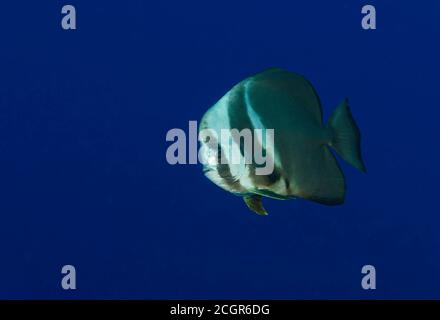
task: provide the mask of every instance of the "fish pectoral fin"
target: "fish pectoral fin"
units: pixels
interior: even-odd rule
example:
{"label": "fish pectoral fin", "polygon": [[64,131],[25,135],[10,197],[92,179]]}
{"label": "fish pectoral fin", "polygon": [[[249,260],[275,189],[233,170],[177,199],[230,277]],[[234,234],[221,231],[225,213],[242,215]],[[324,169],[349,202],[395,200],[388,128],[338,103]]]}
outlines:
{"label": "fish pectoral fin", "polygon": [[252,195],[250,196],[245,196],[243,197],[244,201],[250,210],[260,215],[269,215],[263,206],[262,201],[262,196],[258,195]]}

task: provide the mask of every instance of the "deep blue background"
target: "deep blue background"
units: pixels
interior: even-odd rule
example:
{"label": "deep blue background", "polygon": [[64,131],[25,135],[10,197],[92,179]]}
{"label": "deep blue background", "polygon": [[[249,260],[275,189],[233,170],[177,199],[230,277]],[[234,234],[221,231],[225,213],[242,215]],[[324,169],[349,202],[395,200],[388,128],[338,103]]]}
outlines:
{"label": "deep blue background", "polygon": [[[438,208],[440,87],[439,74],[440,5],[438,1],[321,1],[167,1],[157,5],[146,1],[11,1],[0,4],[0,298],[440,298],[440,213]],[[344,97],[348,97],[363,136],[363,155],[369,173],[363,174],[341,162],[349,188],[344,206],[328,207],[301,200],[287,201],[267,200],[268,218],[250,213],[240,198],[224,192],[203,176],[201,166],[169,166],[165,160],[167,130],[176,127],[187,129],[188,120],[199,120],[205,111],[239,80],[273,65],[306,75],[320,94],[326,119]],[[79,18],[77,31],[61,30],[61,6],[74,3]],[[362,5],[376,4],[378,18],[376,31],[365,31],[360,27]],[[63,291],[60,286],[62,265],[73,264],[77,269],[77,291]],[[377,291],[363,291],[360,285],[362,265],[373,264],[377,270]]]}

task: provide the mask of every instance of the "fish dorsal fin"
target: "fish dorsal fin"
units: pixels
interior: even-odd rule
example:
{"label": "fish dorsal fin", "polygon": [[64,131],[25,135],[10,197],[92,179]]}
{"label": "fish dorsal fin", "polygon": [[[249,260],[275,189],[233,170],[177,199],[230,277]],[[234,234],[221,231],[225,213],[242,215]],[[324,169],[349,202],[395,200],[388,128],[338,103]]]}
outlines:
{"label": "fish dorsal fin", "polygon": [[246,204],[249,208],[251,210],[256,213],[260,215],[269,215],[263,206],[262,201],[262,196],[258,195],[252,195],[250,196],[244,196],[243,198]]}
{"label": "fish dorsal fin", "polygon": [[[286,108],[287,113],[289,109],[294,108],[298,111],[300,109],[311,116],[317,123],[322,124],[322,109],[320,99],[311,83],[304,77],[296,73],[277,68],[272,68],[255,75],[247,79],[248,96],[253,98],[250,102],[255,108],[257,113],[268,109],[272,111],[276,110],[280,112],[281,105]],[[282,104],[277,106],[275,103]]]}

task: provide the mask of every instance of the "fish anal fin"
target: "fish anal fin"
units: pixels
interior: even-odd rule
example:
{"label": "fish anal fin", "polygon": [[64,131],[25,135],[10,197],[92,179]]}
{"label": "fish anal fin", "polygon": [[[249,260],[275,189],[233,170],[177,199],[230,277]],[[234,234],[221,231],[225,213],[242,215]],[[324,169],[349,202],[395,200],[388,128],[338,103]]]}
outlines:
{"label": "fish anal fin", "polygon": [[250,210],[260,215],[269,215],[263,206],[262,201],[262,196],[258,195],[252,195],[250,196],[245,196],[243,197],[244,201]]}

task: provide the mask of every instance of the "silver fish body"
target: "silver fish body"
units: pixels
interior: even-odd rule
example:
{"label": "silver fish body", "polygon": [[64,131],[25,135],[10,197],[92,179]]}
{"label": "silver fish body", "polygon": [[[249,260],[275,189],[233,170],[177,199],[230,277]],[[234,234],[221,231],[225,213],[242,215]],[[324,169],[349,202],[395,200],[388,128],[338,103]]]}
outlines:
{"label": "silver fish body", "polygon": [[[245,79],[236,85],[205,113],[199,125],[199,132],[212,131],[220,138],[224,132],[248,130],[253,133],[252,147],[261,147],[267,160],[273,162],[273,170],[267,174],[261,175],[257,173],[261,165],[256,163],[245,163],[244,159],[255,159],[255,149],[250,149],[243,146],[244,140],[230,134],[227,140],[223,139],[216,144],[208,145],[206,140],[201,139],[201,145],[218,157],[215,162],[204,164],[204,172],[211,181],[225,190],[243,197],[249,208],[260,214],[268,214],[262,205],[261,198],[265,196],[278,199],[289,199],[298,197],[328,205],[342,204],[345,196],[345,182],[343,174],[333,154],[329,149],[330,146],[345,160],[360,170],[365,171],[360,151],[360,132],[351,115],[347,100],[343,101],[334,112],[327,125],[323,125],[321,104],[319,98],[310,82],[300,75],[280,69],[270,69]],[[230,150],[241,159],[240,164],[224,158],[220,162],[220,156]],[[273,130],[273,139],[265,139],[264,133]],[[259,135],[254,134],[259,130],[263,133]]]}

